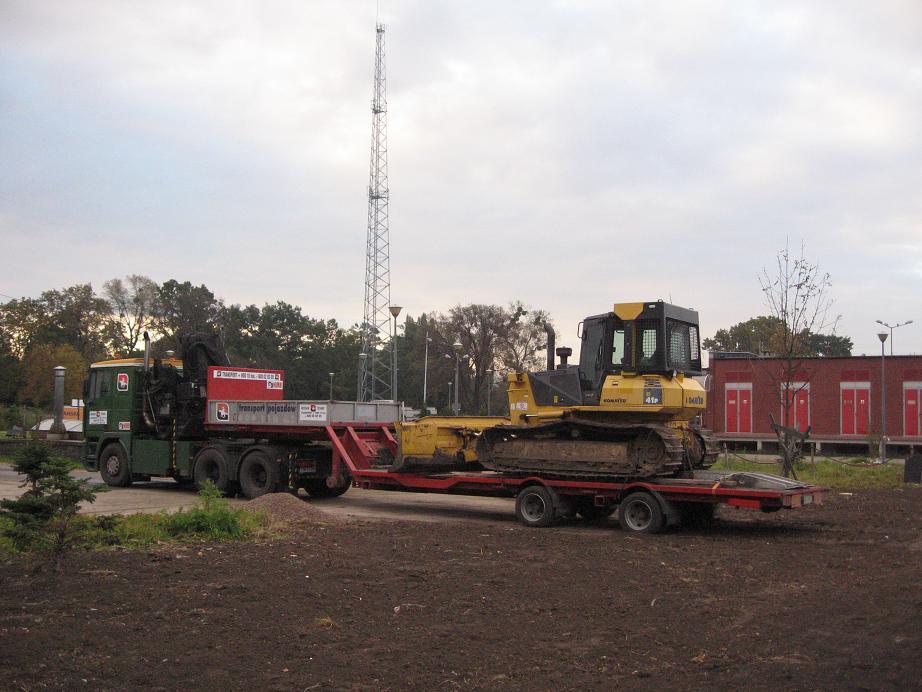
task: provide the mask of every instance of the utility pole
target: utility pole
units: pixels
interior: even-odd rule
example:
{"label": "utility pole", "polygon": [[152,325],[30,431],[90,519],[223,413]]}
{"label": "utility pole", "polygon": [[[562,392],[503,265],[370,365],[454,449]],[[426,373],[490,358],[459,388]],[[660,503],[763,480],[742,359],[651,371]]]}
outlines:
{"label": "utility pole", "polygon": [[881,332],[877,334],[881,344],[881,404],[882,426],[880,442],[879,455],[881,463],[886,463],[887,459],[887,451],[886,447],[887,441],[886,395],[885,362],[885,343],[889,335],[885,332]]}
{"label": "utility pole", "polygon": [[367,354],[359,363],[359,384],[357,396],[358,401],[393,398],[391,375],[392,364],[388,362],[386,340],[395,338],[390,333],[391,322],[388,309],[390,301],[389,227],[386,117],[385,26],[377,22],[373,97],[371,106],[372,114],[372,135],[368,192],[368,220],[366,246],[366,263],[361,353]]}

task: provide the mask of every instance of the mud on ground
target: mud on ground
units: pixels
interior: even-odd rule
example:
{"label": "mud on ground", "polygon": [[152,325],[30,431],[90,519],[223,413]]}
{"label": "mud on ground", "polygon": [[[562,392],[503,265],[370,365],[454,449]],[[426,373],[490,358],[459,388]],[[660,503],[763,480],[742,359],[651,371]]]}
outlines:
{"label": "mud on ground", "polygon": [[240,544],[217,544],[139,552],[117,551],[74,554],[67,576],[55,587],[46,576],[33,577],[21,561],[0,565],[0,687],[8,689],[78,688],[235,689],[521,689],[702,688],[716,686],[753,689],[918,688],[922,627],[922,489],[832,494],[826,506],[769,515],[722,508],[716,528],[648,536],[626,535],[614,521],[603,527],[572,524],[537,531],[512,524],[327,521],[314,512],[281,541]]}

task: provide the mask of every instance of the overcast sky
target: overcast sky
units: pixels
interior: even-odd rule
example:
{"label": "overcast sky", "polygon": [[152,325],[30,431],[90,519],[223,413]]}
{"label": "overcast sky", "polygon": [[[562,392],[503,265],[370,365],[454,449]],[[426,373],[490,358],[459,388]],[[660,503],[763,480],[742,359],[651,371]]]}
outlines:
{"label": "overcast sky", "polygon": [[[766,311],[756,276],[788,239],[832,275],[839,331],[855,340],[855,353],[879,353],[875,320],[917,322],[896,331],[896,353],[922,353],[922,6],[917,0],[868,2],[595,2],[385,1],[380,10],[387,32],[392,298],[414,315],[467,302],[504,303],[517,299],[552,312],[561,344],[575,346],[578,319],[610,309],[613,302],[662,298],[700,311],[703,335]],[[351,325],[362,318],[375,13],[374,1],[0,1],[0,294],[17,297],[88,281],[100,290],[103,280],[132,273],[204,283],[229,303],[292,302],[309,314]]]}

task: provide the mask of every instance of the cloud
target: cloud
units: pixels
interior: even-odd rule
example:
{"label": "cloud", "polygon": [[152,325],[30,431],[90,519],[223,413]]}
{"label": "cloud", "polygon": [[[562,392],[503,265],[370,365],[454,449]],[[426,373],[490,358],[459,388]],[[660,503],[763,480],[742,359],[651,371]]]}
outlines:
{"label": "cloud", "polygon": [[[517,298],[552,311],[561,333],[571,335],[578,320],[622,300],[664,298],[699,309],[704,334],[765,311],[755,276],[789,237],[832,274],[844,333],[854,338],[858,352],[874,350],[874,319],[916,319],[897,342],[922,353],[922,315],[914,315],[922,255],[921,201],[917,193],[922,147],[917,124],[922,114],[922,13],[917,4],[708,2],[627,4],[606,2],[442,3],[386,2],[382,16],[387,25],[392,293],[413,314],[472,300],[502,304]],[[0,146],[7,164],[0,173],[1,293],[16,295],[134,272],[203,282],[231,302],[291,301],[310,313],[352,323],[361,318],[375,7],[367,2],[83,2],[5,2],[0,30]],[[23,258],[41,259],[41,269],[23,274]]]}

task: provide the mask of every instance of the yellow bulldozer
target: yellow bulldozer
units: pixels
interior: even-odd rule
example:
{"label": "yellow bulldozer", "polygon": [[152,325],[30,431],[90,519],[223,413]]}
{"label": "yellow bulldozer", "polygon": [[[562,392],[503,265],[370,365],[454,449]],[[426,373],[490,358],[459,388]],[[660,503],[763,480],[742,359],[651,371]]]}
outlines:
{"label": "yellow bulldozer", "polygon": [[397,425],[398,452],[393,469],[443,471],[481,469],[506,473],[582,479],[626,479],[690,475],[698,468],[708,468],[717,457],[718,447],[710,434],[693,423],[706,407],[706,392],[693,376],[702,373],[697,312],[660,301],[615,304],[612,312],[585,318],[579,327],[580,349],[578,366],[567,363],[573,349],[555,347],[555,332],[547,325],[548,370],[543,372],[515,372],[508,375],[509,417],[432,416]]}

